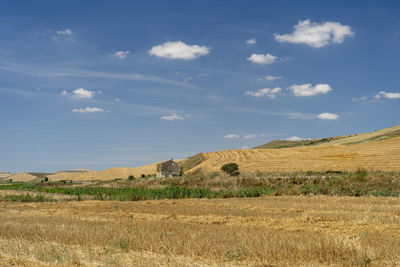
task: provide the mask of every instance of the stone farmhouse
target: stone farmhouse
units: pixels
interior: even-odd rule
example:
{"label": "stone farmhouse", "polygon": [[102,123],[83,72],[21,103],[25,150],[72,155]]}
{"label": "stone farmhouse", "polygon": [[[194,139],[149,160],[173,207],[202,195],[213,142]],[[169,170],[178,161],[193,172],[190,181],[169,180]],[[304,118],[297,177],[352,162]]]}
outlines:
{"label": "stone farmhouse", "polygon": [[179,164],[172,159],[158,164],[157,163],[157,168],[156,177],[169,177],[178,176],[179,174]]}

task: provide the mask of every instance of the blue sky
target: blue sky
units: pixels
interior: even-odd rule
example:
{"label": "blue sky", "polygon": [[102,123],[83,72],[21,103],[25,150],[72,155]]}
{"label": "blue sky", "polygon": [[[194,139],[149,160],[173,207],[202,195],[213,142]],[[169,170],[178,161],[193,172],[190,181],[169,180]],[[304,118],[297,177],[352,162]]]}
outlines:
{"label": "blue sky", "polygon": [[274,139],[316,138],[371,131],[399,124],[400,98],[400,4],[396,1],[304,1],[150,1],[140,3],[132,1],[3,1],[0,13],[0,171],[52,171],[85,168],[98,170],[118,166],[137,166],[170,158],[181,158],[202,152],[258,146]]}

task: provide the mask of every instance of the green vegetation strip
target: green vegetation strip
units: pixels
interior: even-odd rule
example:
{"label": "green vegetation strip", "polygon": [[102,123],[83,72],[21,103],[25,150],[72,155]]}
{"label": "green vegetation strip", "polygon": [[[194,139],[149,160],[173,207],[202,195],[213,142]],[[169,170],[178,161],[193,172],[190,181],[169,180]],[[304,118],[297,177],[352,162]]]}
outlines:
{"label": "green vegetation strip", "polygon": [[[75,196],[79,200],[85,199],[131,201],[144,200],[171,199],[200,198],[233,198],[256,197],[271,195],[325,195],[348,196],[381,196],[400,197],[400,172],[373,172],[359,171],[354,173],[338,172],[312,172],[293,174],[283,178],[276,174],[272,177],[267,174],[263,177],[229,176],[216,178],[212,176],[189,176],[177,178],[146,180],[135,179],[134,181],[114,181],[116,187],[87,186],[77,187],[55,185],[51,186],[37,183],[17,183],[0,185],[0,190],[13,190],[28,191]],[[142,183],[141,187],[135,187],[135,183]],[[149,182],[149,188],[144,185],[145,181]],[[221,190],[218,188],[226,188]]]}
{"label": "green vegetation strip", "polygon": [[0,196],[0,203],[1,201],[8,202],[50,202],[55,201],[54,199],[45,197],[46,196],[38,195],[22,194],[24,195],[10,195]]}
{"label": "green vegetation strip", "polygon": [[91,196],[97,200],[108,200],[131,201],[145,200],[168,199],[201,198],[231,198],[235,197],[239,198],[244,197],[259,197],[259,196],[272,194],[273,190],[266,188],[251,188],[235,190],[220,190],[216,191],[202,188],[188,188],[176,186],[172,186],[156,189],[132,188],[115,188],[93,187],[78,187],[74,188],[62,187],[58,187],[48,188],[33,184],[13,184],[11,185],[0,185],[0,190],[23,190],[58,194],[71,195],[75,195],[80,199],[84,196]]}

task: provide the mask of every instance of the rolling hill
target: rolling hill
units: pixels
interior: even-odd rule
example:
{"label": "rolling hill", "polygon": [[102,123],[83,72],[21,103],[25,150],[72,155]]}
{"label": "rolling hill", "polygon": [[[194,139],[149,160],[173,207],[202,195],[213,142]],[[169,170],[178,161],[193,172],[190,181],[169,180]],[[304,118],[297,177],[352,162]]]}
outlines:
{"label": "rolling hill", "polygon": [[[207,153],[201,153],[179,161],[187,174],[199,172],[219,171],[221,166],[226,163],[235,162],[239,165],[241,172],[293,171],[324,170],[343,170],[352,171],[362,168],[368,170],[400,171],[400,125],[394,127],[372,132],[345,136],[331,137],[300,141],[294,141],[276,140],[253,149],[243,149],[229,150]],[[135,168],[123,167],[112,168],[100,171],[89,171],[85,170],[50,174],[46,176],[52,181],[61,180],[72,180],[76,181],[93,180],[109,180],[119,178],[125,179],[131,175],[138,177],[142,175],[156,174],[156,163]],[[20,173],[6,177],[15,181],[32,181],[41,177],[34,173]]]}

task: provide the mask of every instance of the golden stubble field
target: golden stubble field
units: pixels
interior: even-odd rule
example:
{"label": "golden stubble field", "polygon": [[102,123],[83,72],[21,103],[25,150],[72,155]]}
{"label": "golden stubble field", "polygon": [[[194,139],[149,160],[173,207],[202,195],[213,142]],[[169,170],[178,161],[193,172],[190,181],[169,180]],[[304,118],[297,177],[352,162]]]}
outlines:
{"label": "golden stubble field", "polygon": [[395,198],[303,196],[285,196],[248,199],[194,199],[127,202],[83,201],[44,203],[0,203],[0,266],[6,266],[398,266],[400,259],[400,199]]}

